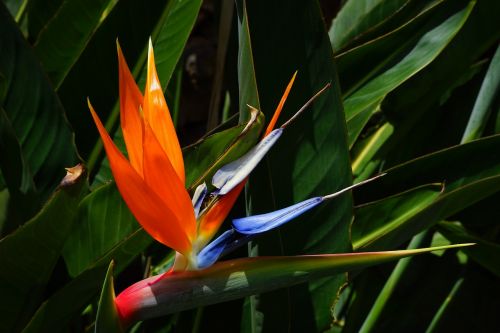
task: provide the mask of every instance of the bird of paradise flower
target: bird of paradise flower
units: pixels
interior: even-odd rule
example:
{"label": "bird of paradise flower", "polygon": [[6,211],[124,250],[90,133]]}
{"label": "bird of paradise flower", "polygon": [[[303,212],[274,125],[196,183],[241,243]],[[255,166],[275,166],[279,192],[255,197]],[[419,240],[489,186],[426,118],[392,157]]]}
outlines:
{"label": "bird of paradise flower", "polygon": [[[150,41],[148,54],[147,77],[144,96],[140,91],[131,73],[118,43],[120,110],[120,121],[128,156],[128,160],[115,145],[89,101],[88,105],[103,142],[118,189],[127,205],[139,223],[154,239],[176,251],[175,261],[170,271],[162,275],[142,280],[128,288],[116,297],[115,306],[122,324],[126,326],[134,321],[188,308],[192,303],[171,305],[172,296],[192,287],[193,283],[219,289],[218,300],[208,299],[205,291],[198,292],[196,305],[207,304],[252,294],[256,291],[248,285],[238,285],[239,277],[230,274],[243,271],[249,273],[243,279],[247,281],[255,271],[267,272],[268,277],[272,279],[273,273],[268,267],[275,267],[275,283],[266,285],[262,278],[255,277],[260,283],[259,292],[291,284],[280,278],[291,269],[314,269],[315,275],[292,279],[296,283],[344,269],[353,263],[368,265],[423,252],[430,249],[405,251],[380,252],[373,255],[358,253],[327,255],[284,257],[250,258],[211,267],[220,257],[249,241],[258,234],[274,229],[322,203],[374,179],[361,182],[329,195],[312,198],[274,212],[232,220],[232,227],[210,243],[244,187],[247,177],[281,136],[284,129],[304,111],[329,85],[327,85],[308,101],[293,117],[278,128],[274,129],[284,104],[295,80],[296,72],[289,83],[272,118],[258,144],[239,158],[223,166],[213,175],[212,186],[215,190],[208,195],[208,185],[199,184],[191,199],[185,187],[185,173],[182,152],[156,70],[153,49]],[[231,279],[237,279],[238,283],[230,283]]]}

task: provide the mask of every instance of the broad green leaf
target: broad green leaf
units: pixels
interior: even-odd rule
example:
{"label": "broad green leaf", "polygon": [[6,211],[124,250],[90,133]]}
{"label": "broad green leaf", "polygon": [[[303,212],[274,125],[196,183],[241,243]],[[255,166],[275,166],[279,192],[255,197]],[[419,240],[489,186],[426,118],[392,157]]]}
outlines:
{"label": "broad green leaf", "polygon": [[86,271],[65,285],[44,302],[33,316],[28,324],[21,332],[25,333],[50,332],[63,332],[68,327],[70,322],[76,316],[81,313],[86,306],[97,296],[102,282],[106,275],[107,267],[104,265]]}
{"label": "broad green leaf", "polygon": [[40,32],[34,45],[34,49],[36,54],[53,85],[56,89],[60,86],[65,77],[79,57],[93,34],[101,22],[101,18],[104,12],[107,7],[117,2],[113,0],[69,0],[64,1]]}
{"label": "broad green leaf", "polygon": [[6,114],[0,105],[0,152],[1,150],[0,158],[1,182],[6,184],[0,187],[6,186],[0,199],[1,203],[0,208],[0,235],[5,235],[16,228],[21,220],[22,222],[26,215],[28,206],[26,202],[34,201],[35,197],[35,187],[31,173],[23,155],[21,148],[14,131]]}
{"label": "broad green leaf", "polygon": [[[351,184],[351,179],[343,114],[336,71],[332,60],[333,54],[317,2],[289,1],[274,2],[271,6],[265,1],[247,1],[248,18],[260,101],[263,112],[270,118],[294,72],[298,71],[297,77],[278,122],[282,124],[318,91],[328,83],[333,85],[314,101],[313,105],[291,124],[263,162],[250,178],[248,204],[249,214],[259,214],[279,209],[315,196],[332,193]],[[350,245],[348,228],[352,215],[352,203],[350,195],[345,195],[313,211],[255,242],[258,255],[350,252]],[[258,310],[264,314],[263,330],[279,330],[285,325],[290,325],[299,331],[314,331],[326,329],[331,321],[331,311],[339,288],[346,281],[343,274],[297,286],[292,289],[260,296]]]}
{"label": "broad green leaf", "polygon": [[117,309],[115,305],[115,296],[113,278],[113,268],[114,264],[112,260],[109,265],[103,285],[98,305],[97,313],[94,332],[99,333],[115,332],[118,333],[124,331],[121,324]]}
{"label": "broad green leaf", "polygon": [[36,41],[40,32],[57,12],[60,8],[63,3],[63,0],[56,0],[48,2],[41,0],[30,0],[26,8],[28,20],[28,40],[32,42],[32,43]]}
{"label": "broad green leaf", "polygon": [[[463,26],[474,6],[475,2],[470,2],[467,6],[458,11],[454,10],[455,5],[445,6],[437,6],[439,15],[433,18],[422,27],[423,34],[418,34],[414,37],[408,38],[405,33],[407,29],[401,29],[403,42],[390,56],[386,56],[382,63],[377,66],[383,70],[375,76],[364,79],[358,84],[354,91],[349,92],[344,104],[348,127],[349,136],[351,146],[354,142],[355,134],[361,132],[360,125],[364,126],[368,120],[369,116],[364,116],[365,122],[353,121],[359,113],[368,114],[367,108],[372,105],[372,114],[380,103],[373,103],[381,99],[435,59]],[[373,44],[368,43],[365,48],[372,49],[378,44],[391,44],[392,40],[397,38],[397,31],[387,35],[385,39],[380,39]],[[354,53],[342,57],[353,57],[360,60],[359,54],[366,52],[362,46],[350,52]],[[355,66],[359,61],[339,59],[339,66],[344,66],[341,61],[350,61]],[[442,11],[446,9],[446,15],[443,19]]]}
{"label": "broad green leaf", "polygon": [[[450,89],[456,88],[458,83],[463,80],[464,76],[468,76],[488,48],[495,47],[500,34],[496,27],[497,18],[493,13],[500,11],[500,2],[492,1],[478,1],[466,23],[441,54],[429,65],[386,96],[383,107],[384,113],[390,121],[394,130],[391,138],[382,144],[378,144],[378,149],[370,152],[377,157],[365,168],[360,168],[357,173],[364,174],[363,179],[383,165],[393,166],[426,152],[432,151],[432,147],[439,149],[456,144],[461,140],[466,123],[465,112],[470,112],[473,101],[461,97],[469,92],[474,95],[472,88],[458,92],[448,109],[443,109],[441,105],[450,95]],[[449,118],[449,112],[453,112],[454,116]],[[437,122],[440,116],[442,121]],[[450,121],[457,124],[452,125]],[[463,118],[463,122],[458,121]]]}
{"label": "broad green leaf", "polygon": [[500,252],[500,244],[495,243],[481,238],[470,233],[460,224],[448,222],[440,222],[438,225],[439,232],[441,233],[452,242],[459,241],[464,241],[477,243],[476,247],[469,250],[465,250],[466,254],[479,264],[489,270],[496,275],[500,277],[500,265],[497,259]]}
{"label": "broad green leaf", "polygon": [[[162,86],[165,90],[169,81],[182,54],[186,43],[196,21],[202,2],[201,0],[185,1],[177,1],[169,2],[162,16],[158,22],[152,35],[152,39],[154,43],[156,65],[158,73]],[[144,68],[140,75],[138,82],[140,87],[144,86],[146,79],[146,70]]]}
{"label": "broad green leaf", "polygon": [[350,42],[357,39],[358,35],[371,29],[378,25],[402,9],[410,0],[351,0],[346,2],[333,21],[329,33],[330,40],[332,45],[333,51],[336,52],[344,48]]}
{"label": "broad green leaf", "polygon": [[368,247],[381,249],[394,248],[424,229],[456,213],[497,192],[500,188],[500,156],[496,155],[500,141],[500,134],[429,154],[387,170],[387,175],[359,189],[358,194],[362,201],[369,201],[386,193],[392,193],[403,190],[407,187],[432,182],[445,182],[445,190],[428,205],[406,220],[404,228],[397,228],[384,233],[381,237],[371,243]]}
{"label": "broad green leaf", "polygon": [[444,0],[433,1],[431,0],[424,0],[422,8],[418,7],[414,9],[409,19],[394,27],[382,35],[366,40],[358,46],[341,53],[335,55],[335,59],[338,65],[339,76],[342,89],[344,96],[348,96],[372,79],[385,71],[392,66],[410,52],[420,38],[432,28],[432,22],[436,25],[443,21],[454,12],[455,7],[446,4]]}
{"label": "broad green leaf", "polygon": [[411,218],[432,204],[442,191],[444,187],[440,184],[429,184],[399,194],[357,207],[355,210],[355,218],[351,228],[351,232],[353,247],[356,250],[367,247],[374,242],[395,230],[402,230],[406,228],[413,228],[413,226],[408,226],[407,224],[415,221]]}
{"label": "broad green leaf", "polygon": [[500,45],[496,51],[492,59],[480,90],[475,103],[462,139],[462,142],[467,142],[480,137],[488,119],[494,99],[498,94],[500,83]]}
{"label": "broad green leaf", "polygon": [[[401,131],[402,126],[397,122],[388,122],[376,123],[376,119],[382,119],[382,113],[376,113],[372,120],[375,124],[365,129],[363,136],[358,139],[351,152],[354,157],[352,164],[353,174],[356,181],[360,181],[369,178],[379,168],[382,163],[385,163],[388,156],[387,151],[391,146],[398,147],[401,152],[405,151],[409,153],[404,155],[407,159],[419,154],[420,149],[414,146],[412,142],[416,142],[427,151],[431,151],[447,145],[440,144],[438,139],[445,140],[448,144],[454,144],[462,133],[461,128],[462,124],[450,124],[445,114],[453,109],[456,115],[469,111],[467,104],[463,99],[469,96],[461,92],[454,92],[459,86],[461,90],[470,88],[460,87],[463,85],[470,85],[476,76],[484,67],[485,62],[481,61],[467,69],[459,80],[455,82],[448,88],[448,92],[441,98],[442,102],[449,101],[438,109],[432,110],[435,115],[443,114],[442,121],[446,122],[452,133],[445,131],[436,132],[436,129],[441,127],[440,123],[435,123],[436,119],[423,118],[419,123],[414,124],[410,121],[411,126],[416,127],[411,130],[420,135],[407,142],[404,146],[398,144],[403,139],[399,139],[396,134]],[[457,101],[459,106],[464,105],[460,110],[454,103],[457,97],[462,100]],[[413,113],[420,107],[417,105],[407,112]],[[453,119],[457,119],[463,118],[463,115]]]}
{"label": "broad green leaf", "polygon": [[[361,269],[374,265],[411,256],[438,250],[464,247],[474,244],[459,244],[440,247],[381,252],[349,253],[299,256],[257,257],[231,260],[218,263],[204,270],[198,271],[185,271],[160,277],[155,276],[139,282],[135,285],[134,290],[126,290],[128,316],[125,319],[129,324],[136,321],[156,317],[205,305],[218,303],[293,285],[307,281],[347,271]],[[121,296],[117,295],[117,304]]]}
{"label": "broad green leaf", "polygon": [[14,224],[20,223],[32,216],[41,203],[46,200],[58,182],[64,175],[64,168],[75,164],[76,156],[72,134],[65,118],[64,111],[57,96],[52,89],[31,49],[20,32],[4,5],[0,3],[0,47],[2,51],[0,55],[0,74],[3,88],[2,107],[9,122],[21,147],[26,165],[31,172],[37,191],[37,197],[30,201],[25,202],[24,209],[18,213],[24,216]]}
{"label": "broad green leaf", "polygon": [[22,0],[4,0],[3,2],[6,7],[9,11],[11,13],[12,17],[17,17],[24,9],[23,10],[24,5],[22,4],[26,1]]}
{"label": "broad green leaf", "polygon": [[[464,26],[441,54],[428,66],[402,85],[388,96],[389,111],[392,118],[399,119],[408,117],[407,110],[413,110],[412,117],[421,115],[438,101],[443,95],[463,74],[466,69],[471,67],[489,48],[495,45],[500,37],[500,32],[497,28],[497,17],[494,13],[500,11],[500,2],[494,1],[477,1],[471,14]],[[419,108],[414,108],[415,104]]]}
{"label": "broad green leaf", "polygon": [[[69,274],[74,277],[80,274],[87,269],[93,266],[104,256],[126,241],[128,237],[138,230],[140,227],[119,194],[114,183],[102,186],[85,197],[78,206],[77,221],[71,233],[68,238],[64,248],[63,254]],[[140,252],[131,253],[134,257]],[[139,251],[143,249],[145,247],[139,247]],[[149,244],[151,240],[147,239]]]}
{"label": "broad green leaf", "polygon": [[377,154],[386,141],[390,138],[394,131],[394,126],[387,122],[375,130],[376,131],[366,138],[358,139],[357,145],[352,149],[352,153],[354,156],[352,163],[352,170],[354,178],[356,182],[368,179],[370,175],[375,171],[369,166],[374,165],[378,166],[380,162]]}
{"label": "broad green leaf", "polygon": [[86,270],[73,279],[42,304],[33,317],[28,325],[23,332],[56,332],[63,329],[72,320],[97,296],[101,287],[101,283],[106,275],[107,264],[112,260],[116,262],[115,274],[122,272],[138,254],[151,244],[151,238],[143,229],[139,229],[118,244],[110,251],[98,259],[93,263],[93,267]]}
{"label": "broad green leaf", "polygon": [[26,165],[22,150],[11,124],[3,108],[0,105],[0,149],[2,153],[0,156],[0,168],[7,186],[11,193],[27,194],[36,190],[35,188],[29,167]]}
{"label": "broad green leaf", "polygon": [[248,105],[258,109],[260,109],[260,104],[256,78],[253,51],[252,52],[251,36],[249,28],[248,15],[246,5],[246,0],[237,0],[236,3],[238,14],[238,69],[239,102],[240,122],[246,122],[250,117],[248,110]]}
{"label": "broad green leaf", "polygon": [[0,241],[0,265],[2,269],[0,273],[0,292],[3,296],[0,300],[3,318],[0,324],[0,331],[10,332],[19,330],[24,326],[41,302],[44,290],[51,277],[53,269],[60,255],[65,241],[71,230],[75,218],[76,208],[82,194],[86,189],[85,184],[85,174],[81,165],[71,169],[61,183],[53,196],[45,206],[36,216]]}

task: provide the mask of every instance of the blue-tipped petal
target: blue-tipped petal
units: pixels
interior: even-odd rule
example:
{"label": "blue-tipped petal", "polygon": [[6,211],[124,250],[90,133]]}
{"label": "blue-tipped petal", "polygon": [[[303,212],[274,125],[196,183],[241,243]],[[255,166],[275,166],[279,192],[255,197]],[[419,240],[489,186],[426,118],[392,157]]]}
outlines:
{"label": "blue-tipped petal", "polygon": [[274,130],[257,144],[257,145],[244,155],[238,159],[230,163],[225,165],[215,173],[212,179],[212,184],[219,190],[214,193],[221,195],[226,194],[247,177],[262,159],[265,155],[276,142],[282,134],[283,130],[282,127]]}
{"label": "blue-tipped petal", "polygon": [[230,229],[222,234],[216,239],[209,244],[200,251],[197,257],[198,263],[198,268],[202,269],[208,267],[212,265],[222,256],[232,251],[245,244],[254,237],[253,236],[245,235],[239,233],[233,229]]}
{"label": "blue-tipped petal", "polygon": [[234,228],[240,233],[250,235],[265,232],[280,226],[289,221],[320,204],[324,199],[321,197],[315,197],[296,204],[273,212],[241,218],[233,219],[232,223]]}
{"label": "blue-tipped petal", "polygon": [[205,183],[198,185],[192,198],[192,202],[195,215],[196,218],[198,218],[200,209],[204,199],[207,193],[207,187]]}

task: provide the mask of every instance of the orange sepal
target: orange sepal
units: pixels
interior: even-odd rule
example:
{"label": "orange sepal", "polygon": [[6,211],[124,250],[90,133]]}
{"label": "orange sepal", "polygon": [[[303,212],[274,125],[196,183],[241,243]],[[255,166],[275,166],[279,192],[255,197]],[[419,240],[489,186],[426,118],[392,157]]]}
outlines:
{"label": "orange sepal", "polygon": [[143,145],[143,125],[139,109],[143,102],[143,97],[130,71],[118,42],[117,40],[117,48],[119,68],[119,85],[120,107],[120,116],[121,126],[128,154],[130,162],[136,171],[142,176],[143,172],[143,153],[142,149]]}
{"label": "orange sepal", "polygon": [[199,238],[202,244],[197,244],[203,246],[209,241],[210,241],[226,218],[244,187],[246,183],[246,179],[245,179],[230,191],[230,192],[219,198],[209,210],[199,217]]}
{"label": "orange sepal", "polygon": [[186,235],[192,240],[196,237],[196,220],[191,200],[188,193],[178,177],[171,163],[154,134],[150,125],[145,121],[144,129],[145,133],[144,140],[144,179],[147,185],[156,192],[156,193],[169,207],[176,215],[178,221],[180,221]]}
{"label": "orange sepal", "polygon": [[182,183],[185,184],[185,175],[183,158],[181,149],[172,120],[165,100],[156,69],[152,44],[150,40],[148,56],[148,73],[144,96],[144,118],[150,125],[157,139],[164,150],[177,174]]}
{"label": "orange sepal", "polygon": [[287,98],[292,87],[297,74],[297,70],[293,75],[287,86],[283,95],[277,107],[271,120],[268,125],[264,134],[263,137],[267,136],[274,128]]}
{"label": "orange sepal", "polygon": [[116,146],[105,129],[90,103],[88,102],[90,110],[104,144],[116,184],[121,195],[129,208],[138,221],[153,238],[167,246],[183,254],[188,255],[191,253],[192,246],[190,241],[177,217],[159,196],[148,186],[123,155]]}

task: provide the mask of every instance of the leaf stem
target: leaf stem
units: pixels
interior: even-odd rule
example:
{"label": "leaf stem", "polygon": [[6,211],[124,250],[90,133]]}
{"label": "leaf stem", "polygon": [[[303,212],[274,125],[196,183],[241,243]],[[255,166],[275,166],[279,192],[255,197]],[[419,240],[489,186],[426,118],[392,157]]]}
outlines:
{"label": "leaf stem", "polygon": [[[388,300],[392,294],[411,261],[411,257],[400,259],[395,267],[374,303],[364,322],[359,331],[359,333],[367,333],[372,331],[376,324]],[[415,249],[421,247],[427,236],[428,232],[425,231],[415,235],[408,246],[408,249]]]}

